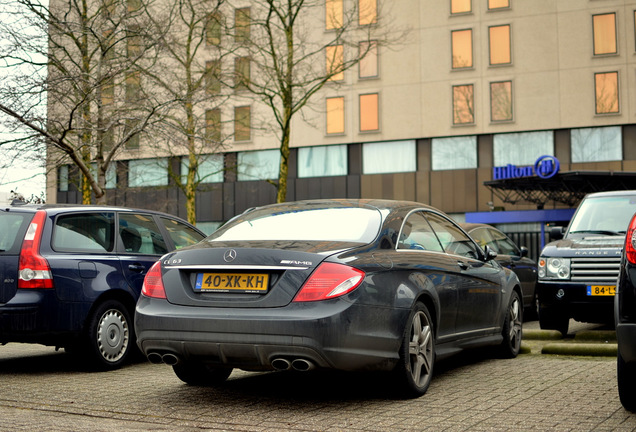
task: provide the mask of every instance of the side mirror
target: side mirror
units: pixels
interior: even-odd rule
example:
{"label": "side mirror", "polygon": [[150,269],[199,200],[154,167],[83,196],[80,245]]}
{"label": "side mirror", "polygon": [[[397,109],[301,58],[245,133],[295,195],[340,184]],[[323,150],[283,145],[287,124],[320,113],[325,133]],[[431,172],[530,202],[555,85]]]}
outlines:
{"label": "side mirror", "polygon": [[521,257],[527,257],[529,255],[529,251],[527,247],[523,246],[521,246],[520,249],[521,253]]}
{"label": "side mirror", "polygon": [[550,238],[555,240],[559,240],[563,238],[564,234],[564,227],[552,227],[550,231]]}
{"label": "side mirror", "polygon": [[495,259],[497,256],[497,252],[496,252],[487,245],[484,246],[485,261],[489,261]]}

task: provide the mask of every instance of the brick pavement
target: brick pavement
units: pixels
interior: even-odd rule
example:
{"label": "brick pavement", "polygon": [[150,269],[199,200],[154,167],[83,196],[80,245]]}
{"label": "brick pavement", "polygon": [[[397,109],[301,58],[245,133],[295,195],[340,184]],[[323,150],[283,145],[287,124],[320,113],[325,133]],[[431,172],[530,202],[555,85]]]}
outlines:
{"label": "brick pavement", "polygon": [[386,377],[369,374],[327,374],[251,373],[235,371],[226,385],[217,389],[194,388],[182,384],[167,366],[145,363],[130,365],[118,371],[102,373],[86,372],[66,355],[49,348],[30,345],[10,344],[0,348],[0,430],[77,431],[202,431],[414,431],[505,431],[629,431],[636,430],[636,416],[624,411],[619,402],[616,387],[615,362],[614,358],[566,357],[526,354],[512,360],[491,359],[483,352],[470,352],[437,365],[437,371],[427,395],[417,399],[402,400],[390,391],[390,383]]}

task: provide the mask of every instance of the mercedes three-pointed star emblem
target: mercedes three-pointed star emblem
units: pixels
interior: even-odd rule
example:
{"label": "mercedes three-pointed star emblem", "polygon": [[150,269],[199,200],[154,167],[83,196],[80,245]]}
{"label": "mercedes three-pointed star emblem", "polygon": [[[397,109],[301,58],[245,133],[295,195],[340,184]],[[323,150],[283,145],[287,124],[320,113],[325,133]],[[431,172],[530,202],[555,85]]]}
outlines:
{"label": "mercedes three-pointed star emblem", "polygon": [[237,254],[236,250],[230,249],[225,252],[223,257],[225,262],[231,262],[236,258]]}

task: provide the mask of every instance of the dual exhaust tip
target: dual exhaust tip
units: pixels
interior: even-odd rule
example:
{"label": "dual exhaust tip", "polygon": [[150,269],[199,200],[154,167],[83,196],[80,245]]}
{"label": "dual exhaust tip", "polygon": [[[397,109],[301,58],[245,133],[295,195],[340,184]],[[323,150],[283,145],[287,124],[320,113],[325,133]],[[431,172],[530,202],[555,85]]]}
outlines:
{"label": "dual exhaust tip", "polygon": [[180,361],[179,357],[174,354],[170,353],[166,353],[162,354],[158,352],[151,352],[146,355],[149,361],[154,364],[165,364],[173,366],[179,363]]}
{"label": "dual exhaust tip", "polygon": [[315,365],[311,361],[301,358],[295,359],[291,361],[284,358],[275,358],[271,364],[275,370],[280,371],[288,370],[292,369],[296,371],[305,372],[314,369]]}
{"label": "dual exhaust tip", "polygon": [[[292,370],[303,372],[309,371],[315,368],[314,362],[301,358],[290,360],[283,358],[276,358],[271,362],[271,366],[277,371]],[[181,362],[178,356],[172,353],[167,353],[151,352],[146,355],[149,361],[154,364],[166,364],[170,366],[173,366]]]}

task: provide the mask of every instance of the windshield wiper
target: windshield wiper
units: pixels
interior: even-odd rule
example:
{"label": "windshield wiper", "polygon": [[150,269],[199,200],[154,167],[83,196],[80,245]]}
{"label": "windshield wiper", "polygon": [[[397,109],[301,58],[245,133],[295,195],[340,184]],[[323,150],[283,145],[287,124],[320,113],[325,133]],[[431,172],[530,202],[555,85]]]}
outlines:
{"label": "windshield wiper", "polygon": [[574,231],[569,233],[572,234],[584,234],[582,233],[599,234],[617,236],[624,234],[625,234],[625,231],[620,231],[620,232],[608,230],[583,230],[579,231]]}

